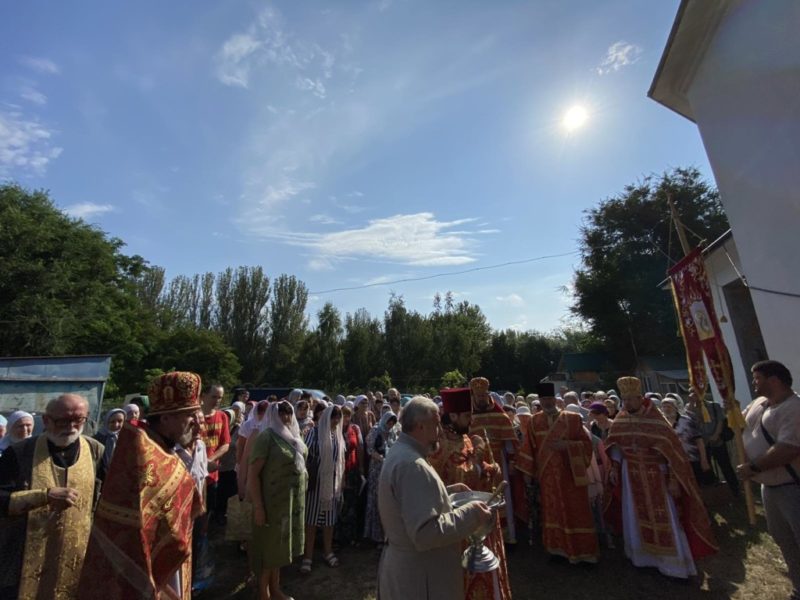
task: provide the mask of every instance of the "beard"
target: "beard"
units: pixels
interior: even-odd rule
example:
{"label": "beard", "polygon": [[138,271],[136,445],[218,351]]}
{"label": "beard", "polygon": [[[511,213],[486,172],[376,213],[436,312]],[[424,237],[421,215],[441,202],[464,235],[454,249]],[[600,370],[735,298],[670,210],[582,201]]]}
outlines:
{"label": "beard", "polygon": [[470,429],[469,426],[465,427],[461,426],[460,425],[455,423],[451,423],[451,427],[454,432],[459,435],[465,435],[469,434]]}
{"label": "beard", "polygon": [[79,429],[68,432],[55,433],[55,432],[46,431],[45,434],[48,440],[54,445],[59,448],[64,448],[73,444],[79,439],[83,430],[82,425]]}
{"label": "beard", "polygon": [[191,429],[180,436],[177,440],[177,444],[185,448],[192,444],[194,440],[194,433]]}

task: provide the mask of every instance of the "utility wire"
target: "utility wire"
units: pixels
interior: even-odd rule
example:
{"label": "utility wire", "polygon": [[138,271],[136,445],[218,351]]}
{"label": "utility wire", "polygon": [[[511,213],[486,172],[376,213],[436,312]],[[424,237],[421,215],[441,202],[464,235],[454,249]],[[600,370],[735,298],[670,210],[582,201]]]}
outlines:
{"label": "utility wire", "polygon": [[548,255],[497,264],[478,267],[457,271],[433,274],[424,276],[399,279],[391,281],[373,283],[354,286],[335,288],[325,290],[308,292],[312,295],[318,295],[344,291],[349,291],[396,284],[403,283],[427,280],[476,272],[501,268],[509,266],[531,263],[548,259],[556,258],[579,254],[581,250],[575,250],[558,254]]}

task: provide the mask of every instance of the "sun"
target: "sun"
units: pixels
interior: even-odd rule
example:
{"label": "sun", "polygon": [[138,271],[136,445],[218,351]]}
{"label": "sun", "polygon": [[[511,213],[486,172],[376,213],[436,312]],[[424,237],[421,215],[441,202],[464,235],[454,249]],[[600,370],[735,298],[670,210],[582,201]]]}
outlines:
{"label": "sun", "polygon": [[589,115],[587,109],[580,105],[574,105],[567,110],[562,120],[562,125],[567,132],[572,132],[582,127],[588,119]]}

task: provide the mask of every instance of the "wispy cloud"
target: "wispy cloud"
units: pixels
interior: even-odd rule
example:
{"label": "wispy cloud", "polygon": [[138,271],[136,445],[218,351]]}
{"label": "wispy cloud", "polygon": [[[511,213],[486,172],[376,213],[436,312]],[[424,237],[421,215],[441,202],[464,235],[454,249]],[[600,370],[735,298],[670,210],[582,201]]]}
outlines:
{"label": "wispy cloud", "polygon": [[413,214],[400,214],[385,218],[370,220],[363,228],[350,229],[329,233],[291,232],[290,234],[271,225],[264,225],[258,233],[262,237],[274,239],[292,245],[304,247],[315,252],[308,267],[318,270],[333,268],[341,260],[353,259],[391,262],[413,266],[452,266],[475,262],[474,241],[467,232],[453,230],[475,219],[463,219],[452,221],[438,221],[432,213],[425,212]]}
{"label": "wispy cloud", "polygon": [[612,44],[608,49],[604,58],[596,69],[596,71],[599,75],[603,75],[618,71],[623,68],[638,62],[642,53],[642,48],[636,45],[621,40]]}
{"label": "wispy cloud", "polygon": [[84,202],[71,205],[64,208],[64,211],[70,216],[74,218],[87,219],[91,217],[107,213],[113,211],[114,207],[109,204],[98,204],[90,202]]}
{"label": "wispy cloud", "polygon": [[54,144],[52,139],[54,132],[45,125],[15,109],[6,110],[0,109],[0,176],[27,174],[43,175],[49,163],[61,154],[62,149]]}
{"label": "wispy cloud", "polygon": [[313,223],[317,223],[323,225],[327,225],[342,224],[342,221],[336,219],[326,214],[315,214],[310,217],[309,221]]}
{"label": "wispy cloud", "polygon": [[60,69],[58,65],[50,59],[42,57],[22,56],[19,59],[19,63],[41,74],[55,75],[60,73]]}
{"label": "wispy cloud", "polygon": [[261,207],[269,209],[274,208],[283,203],[296,197],[304,192],[315,188],[314,182],[292,180],[291,178],[285,178],[284,180],[273,185],[267,185],[260,202]]}
{"label": "wispy cloud", "polygon": [[[330,78],[335,61],[334,55],[316,44],[307,42],[286,31],[283,17],[277,9],[269,7],[262,10],[255,21],[246,31],[234,33],[225,41],[215,57],[217,77],[223,84],[248,88],[252,71],[261,66],[267,66],[297,70],[304,70],[318,65],[322,78]],[[295,84],[299,89],[311,92],[318,97],[325,98],[325,87],[320,79],[305,77],[297,77]]]}
{"label": "wispy cloud", "polygon": [[23,86],[20,90],[20,97],[34,104],[41,106],[47,104],[47,96],[43,93],[37,90],[31,86]]}
{"label": "wispy cloud", "polygon": [[495,299],[500,302],[507,305],[516,307],[520,307],[525,305],[525,301],[519,294],[515,293],[511,293],[505,296],[496,296]]}

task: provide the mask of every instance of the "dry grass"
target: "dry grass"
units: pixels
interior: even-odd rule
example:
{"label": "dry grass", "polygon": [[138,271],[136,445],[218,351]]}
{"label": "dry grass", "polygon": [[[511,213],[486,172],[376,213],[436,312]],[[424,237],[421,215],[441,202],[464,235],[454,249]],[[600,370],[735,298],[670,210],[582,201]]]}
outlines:
{"label": "dry grass", "polygon": [[[575,566],[551,561],[537,543],[531,547],[526,541],[508,553],[508,567],[515,600],[558,598],[581,600],[692,600],[696,599],[781,600],[789,596],[790,586],[781,554],[766,531],[762,514],[755,529],[748,527],[742,503],[726,501],[711,507],[721,552],[698,563],[699,577],[688,582],[666,578],[653,569],[635,569],[625,557],[620,539],[616,550],[603,549],[600,564],[592,566]],[[377,550],[366,548],[344,549],[339,554],[342,566],[331,570],[318,558],[310,575],[305,577],[299,574],[296,565],[283,570],[285,591],[299,600],[374,600],[378,558]],[[245,571],[245,561],[233,544],[218,542],[215,547],[218,578],[214,587],[198,598],[228,598],[242,600],[253,598],[253,593],[241,584]]]}

